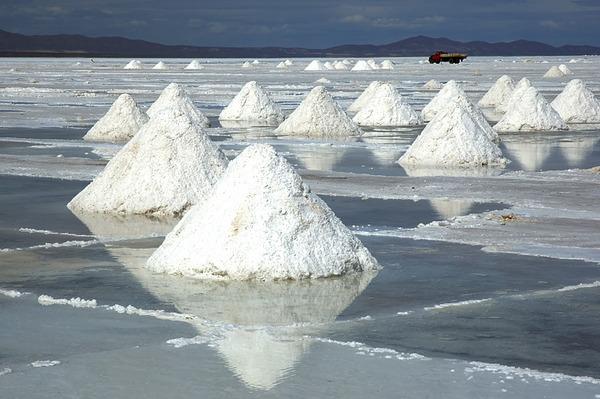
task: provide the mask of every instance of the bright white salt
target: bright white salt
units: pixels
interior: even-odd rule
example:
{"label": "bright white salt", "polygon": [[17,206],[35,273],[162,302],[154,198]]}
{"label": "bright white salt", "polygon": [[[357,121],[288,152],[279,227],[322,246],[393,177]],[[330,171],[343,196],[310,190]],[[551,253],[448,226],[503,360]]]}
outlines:
{"label": "bright white salt", "polygon": [[286,63],[282,61],[277,64],[276,68],[281,69],[288,69],[288,65]]}
{"label": "bright white salt", "polygon": [[326,68],[324,69],[330,70],[334,70],[335,68],[333,64],[329,61],[325,62],[323,66]]}
{"label": "bright white salt", "polygon": [[367,60],[368,65],[374,70],[380,69],[380,67],[376,62],[374,59],[371,59]]}
{"label": "bright white salt", "polygon": [[252,67],[252,64],[249,62],[247,61],[242,64],[242,68],[248,68]]}
{"label": "bright white salt", "polygon": [[392,61],[388,60],[383,60],[381,64],[381,69],[388,70],[392,70],[394,69],[394,65]]}
{"label": "bright white salt", "polygon": [[479,101],[478,105],[482,107],[495,107],[499,105],[508,100],[515,88],[515,83],[512,78],[506,75],[501,76]]}
{"label": "bright white salt", "polygon": [[160,61],[155,65],[154,65],[152,69],[159,70],[163,70],[168,69],[166,64],[162,61]]}
{"label": "bright white salt", "polygon": [[351,70],[354,71],[369,71],[373,70],[373,69],[366,60],[360,60],[356,62],[356,63],[352,68]]}
{"label": "bright white salt", "polygon": [[205,68],[200,64],[199,60],[195,59],[191,61],[184,69],[189,70],[197,70]]}
{"label": "bright white salt", "polygon": [[574,73],[564,64],[560,64],[558,67],[561,72],[565,75],[571,75]]}
{"label": "bright white salt", "polygon": [[384,83],[378,87],[369,100],[354,117],[353,121],[362,126],[407,126],[418,125],[422,123],[420,116],[403,98],[390,83]]}
{"label": "bright white salt", "polygon": [[348,112],[357,112],[371,100],[374,94],[380,86],[384,84],[384,82],[378,81],[372,81],[369,85],[359,96],[348,108]]}
{"label": "bright white salt", "polygon": [[283,112],[277,104],[273,101],[268,93],[255,81],[250,81],[244,85],[240,91],[229,104],[220,114],[219,119],[233,121],[254,121],[266,124],[277,125],[284,120],[284,116]]}
{"label": "bright white salt", "polygon": [[306,66],[304,70],[307,71],[315,71],[326,70],[325,66],[324,66],[320,60],[313,60]]}
{"label": "bright white salt", "polygon": [[533,87],[528,87],[522,94],[517,101],[512,102],[503,118],[494,126],[495,130],[503,132],[520,131],[543,131],[566,130],[568,129],[567,125],[557,112],[550,105],[540,93]]}
{"label": "bright white salt", "polygon": [[147,115],[151,118],[153,117],[163,110],[170,109],[181,112],[191,118],[204,127],[209,127],[210,123],[207,117],[199,110],[195,106],[183,86],[176,83],[171,83],[162,91],[159,97],[150,107],[147,111]]}
{"label": "bright white salt", "polygon": [[260,63],[260,61],[256,59],[254,60],[253,60],[252,64],[255,65],[261,64]]}
{"label": "bright white salt", "polygon": [[77,212],[86,212],[120,214],[141,214],[157,216],[179,215],[193,205],[202,202],[226,168],[227,160],[223,154],[210,140],[197,120],[178,109],[166,109],[154,115],[126,145],[110,160],[102,172],[68,204],[69,208]]}
{"label": "bright white salt", "polygon": [[425,106],[421,112],[421,116],[423,120],[428,121],[432,120],[439,111],[445,108],[448,102],[454,98],[459,97],[467,98],[465,93],[455,80],[449,80],[444,86],[429,103]]}
{"label": "bright white salt", "polygon": [[111,106],[105,115],[95,123],[93,127],[89,130],[83,138],[84,140],[93,141],[120,142],[130,140],[149,119],[148,115],[142,110],[139,107],[135,101],[130,95],[125,93],[120,95]]}
{"label": "bright white salt", "polygon": [[324,77],[321,77],[315,81],[315,83],[320,84],[331,84],[331,81]]}
{"label": "bright white salt", "polygon": [[318,86],[313,89],[302,102],[275,131],[276,134],[287,135],[295,135],[315,137],[339,137],[358,136],[362,134],[361,130],[348,116],[327,91],[323,86]]}
{"label": "bright white salt", "polygon": [[378,263],[356,237],[342,223],[322,200],[313,194],[290,164],[269,145],[252,145],[244,150],[230,165],[208,199],[189,211],[147,262],[147,267],[153,271],[184,275],[196,278],[245,280],[250,278],[263,280],[317,278],[378,269]]}
{"label": "bright white salt", "polygon": [[348,70],[348,66],[344,63],[340,61],[339,61],[334,64],[334,68],[337,70]]}
{"label": "bright white salt", "polygon": [[569,82],[558,96],[552,101],[551,105],[567,123],[600,123],[600,102],[586,86],[581,79],[576,79]]}
{"label": "bright white salt", "polygon": [[564,76],[565,74],[556,66],[552,66],[544,75],[543,77],[546,78],[560,78]]}
{"label": "bright white salt", "polygon": [[291,60],[287,59],[283,62],[288,66],[292,66],[293,64],[293,62]]}
{"label": "bright white salt", "polygon": [[502,102],[496,106],[496,111],[501,112],[506,112],[512,103],[518,102],[520,98],[527,88],[532,87],[531,83],[528,78],[523,78],[515,85],[514,89],[510,95],[505,98],[503,102]]}
{"label": "bright white salt", "polygon": [[423,89],[430,90],[438,90],[442,89],[444,85],[438,81],[434,79],[432,79],[428,81],[422,86]]}
{"label": "bright white salt", "polygon": [[138,60],[132,60],[123,68],[126,69],[142,69],[142,63]]}

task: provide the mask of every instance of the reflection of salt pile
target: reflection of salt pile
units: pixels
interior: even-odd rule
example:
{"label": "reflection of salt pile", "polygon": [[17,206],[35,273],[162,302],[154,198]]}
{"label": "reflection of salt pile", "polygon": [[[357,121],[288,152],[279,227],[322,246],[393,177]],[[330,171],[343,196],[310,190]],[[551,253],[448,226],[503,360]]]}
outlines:
{"label": "reflection of salt pile", "polygon": [[501,165],[506,163],[499,148],[492,140],[488,132],[482,128],[480,122],[466,106],[465,102],[448,99],[449,103],[433,119],[416,139],[404,155],[400,158],[399,163],[403,165],[441,166],[465,166],[472,167],[486,165]]}
{"label": "reflection of salt pile", "polygon": [[474,203],[470,201],[460,200],[438,199],[430,199],[429,201],[432,207],[436,212],[439,215],[445,220],[451,219],[455,217],[467,215],[471,208]]}
{"label": "reflection of salt pile", "polygon": [[348,70],[348,66],[344,63],[340,61],[339,61],[334,64],[334,68],[337,70]]}
{"label": "reflection of salt pile", "polygon": [[123,68],[126,69],[142,69],[142,63],[138,60],[132,60]]}
{"label": "reflection of salt pile", "polygon": [[364,60],[360,60],[356,62],[356,63],[352,68],[351,70],[354,71],[370,71],[374,69]]}
{"label": "reflection of salt pile", "polygon": [[558,96],[552,101],[551,105],[567,123],[600,123],[600,103],[593,94],[580,79],[576,79],[569,82]]}
{"label": "reflection of salt pile", "polygon": [[128,94],[121,94],[112,105],[105,115],[100,119],[96,123],[86,134],[82,139],[90,141],[104,141],[113,142],[126,141],[133,137],[137,132],[149,119],[145,112],[140,109],[134,99]]}
{"label": "reflection of salt pile", "polygon": [[496,106],[496,111],[501,112],[506,112],[512,103],[517,103],[524,92],[530,87],[532,87],[531,83],[528,78],[523,78],[515,85],[514,89],[510,95],[505,98],[503,102],[502,102]]}
{"label": "reflection of salt pile", "polygon": [[197,70],[202,69],[204,68],[197,59],[195,59],[191,61],[184,69],[189,70]]}
{"label": "reflection of salt pile", "polygon": [[514,89],[515,84],[512,78],[506,75],[501,76],[479,101],[478,105],[482,107],[495,107],[499,105],[508,100]]}
{"label": "reflection of salt pile", "polygon": [[357,112],[365,105],[369,102],[374,94],[380,86],[384,84],[383,82],[379,81],[372,81],[369,85],[359,96],[348,108],[348,112]]}
{"label": "reflection of salt pile", "polygon": [[168,69],[166,64],[162,61],[159,61],[157,64],[152,67],[152,69],[157,70],[161,70]]}
{"label": "reflection of salt pile", "polygon": [[544,75],[543,77],[546,78],[560,78],[564,76],[564,73],[556,66],[552,66]]}
{"label": "reflection of salt pile", "polygon": [[394,69],[394,65],[392,61],[388,60],[383,60],[381,64],[381,69],[388,70],[392,70]]}
{"label": "reflection of salt pile", "polygon": [[336,147],[328,147],[322,148],[322,147],[315,151],[301,151],[295,154],[295,156],[300,162],[299,168],[301,167],[308,170],[333,171],[335,167],[343,158],[345,152]]}
{"label": "reflection of salt pile", "polygon": [[190,210],[148,261],[147,267],[154,271],[185,275],[198,278],[227,279],[258,279],[262,280],[316,278],[377,269],[377,262],[363,245],[342,223],[320,198],[312,193],[288,162],[267,145],[253,145],[244,150],[231,164],[207,200]]}
{"label": "reflection of salt pile", "polygon": [[402,97],[391,84],[386,83],[379,86],[373,94],[369,102],[360,109],[353,119],[357,124],[367,126],[406,126],[417,125],[422,123],[420,116]]}
{"label": "reflection of salt pile", "polygon": [[493,128],[498,131],[538,131],[561,130],[568,130],[567,126],[560,116],[534,87],[530,87],[525,90],[518,100],[512,103],[506,113],[502,118]]}
{"label": "reflection of salt pile", "polygon": [[97,240],[104,242],[113,242],[119,240],[125,240],[164,236],[172,230],[179,220],[173,217],[150,218],[142,215],[117,215],[103,214],[74,211],[74,215],[87,227]]}
{"label": "reflection of salt pile", "polygon": [[583,164],[586,160],[594,151],[596,143],[600,140],[600,137],[574,137],[567,141],[561,141],[558,145],[564,158],[568,161],[568,166],[571,168],[580,168],[585,166]]}
{"label": "reflection of salt pile", "polygon": [[170,109],[179,110],[190,118],[204,127],[209,127],[210,123],[207,117],[197,109],[183,87],[176,83],[171,83],[162,91],[158,99],[151,105],[147,111],[148,116],[153,117],[165,109]]}
{"label": "reflection of salt pile", "polygon": [[505,141],[503,143],[511,159],[518,162],[520,169],[527,171],[537,171],[541,169],[545,162],[551,154],[555,144],[544,140],[530,141],[523,141],[521,140],[517,142],[513,141]]}
{"label": "reflection of salt pile", "polygon": [[422,86],[423,89],[430,90],[438,90],[442,89],[444,85],[438,81],[434,79],[432,79],[428,81]]}
{"label": "reflection of salt pile", "polygon": [[244,85],[240,91],[230,103],[220,112],[219,120],[240,121],[256,121],[265,124],[272,124],[277,125],[284,120],[284,114],[277,104],[273,101],[268,93],[264,91],[260,85],[255,81],[250,81]]}
{"label": "reflection of salt pile", "polygon": [[69,208],[76,211],[119,214],[174,215],[182,213],[191,206],[203,200],[225,169],[227,162],[225,157],[202,130],[202,126],[193,118],[177,109],[168,109],[155,114],[139,131],[108,163],[103,172],[99,175],[68,204]]}
{"label": "reflection of salt pile", "polygon": [[429,103],[425,106],[421,112],[421,116],[423,120],[428,121],[432,120],[438,112],[446,107],[449,101],[458,97],[468,98],[465,93],[455,80],[449,80],[444,86]]}
{"label": "reflection of salt pile", "polygon": [[309,136],[314,137],[344,137],[360,135],[362,132],[358,126],[354,123],[329,94],[324,87],[318,86],[313,89],[302,102],[275,131],[276,134]]}
{"label": "reflection of salt pile", "polygon": [[564,64],[560,64],[558,67],[561,72],[565,75],[571,75],[574,73]]}
{"label": "reflection of salt pile", "polygon": [[322,63],[318,60],[313,60],[308,64],[304,70],[307,71],[317,71],[324,70],[326,69]]}

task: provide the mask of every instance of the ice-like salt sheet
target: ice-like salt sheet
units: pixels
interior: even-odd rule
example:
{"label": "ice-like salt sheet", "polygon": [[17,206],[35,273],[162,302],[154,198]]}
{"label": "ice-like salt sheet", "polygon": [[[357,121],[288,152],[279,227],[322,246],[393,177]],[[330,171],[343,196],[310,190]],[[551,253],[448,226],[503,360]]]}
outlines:
{"label": "ice-like salt sheet", "polygon": [[57,360],[38,360],[40,361],[35,361],[31,363],[31,366],[35,368],[47,367],[51,367],[57,365],[59,365],[61,362]]}
{"label": "ice-like salt sheet", "polygon": [[11,373],[12,371],[12,369],[7,367],[3,367],[5,368],[0,369],[0,377]]}
{"label": "ice-like salt sheet", "polygon": [[0,287],[0,295],[3,295],[12,298],[19,298],[24,295],[26,295],[29,293],[25,292],[21,292],[16,290],[12,290],[2,289]]}
{"label": "ice-like salt sheet", "polygon": [[185,337],[171,339],[165,342],[170,345],[171,345],[175,348],[181,348],[190,345],[199,345],[209,343],[211,338],[202,336],[196,336],[191,338],[183,338]]}
{"label": "ice-like salt sheet", "polygon": [[468,300],[463,301],[447,303],[437,304],[433,306],[429,307],[425,307],[424,310],[429,311],[434,310],[438,310],[455,307],[472,305],[476,304],[480,304],[491,300],[491,298],[486,298],[482,299]]}
{"label": "ice-like salt sheet", "polygon": [[95,299],[89,300],[84,299],[77,297],[78,298],[62,299],[56,299],[50,296],[46,295],[40,295],[38,298],[38,302],[42,305],[46,306],[55,305],[67,305],[71,306],[75,308],[97,308],[97,303]]}

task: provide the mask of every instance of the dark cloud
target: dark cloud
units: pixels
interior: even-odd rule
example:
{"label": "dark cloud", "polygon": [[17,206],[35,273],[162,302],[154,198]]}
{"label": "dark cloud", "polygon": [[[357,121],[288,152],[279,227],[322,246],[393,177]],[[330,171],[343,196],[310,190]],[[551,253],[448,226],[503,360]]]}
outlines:
{"label": "dark cloud", "polygon": [[94,36],[118,35],[172,44],[249,46],[254,45],[273,45],[323,47],[346,43],[384,43],[415,35],[444,36],[461,40],[505,41],[523,38],[542,41],[554,44],[589,44],[600,45],[600,0],[453,0],[348,0],[344,1],[308,0],[289,1],[283,0],[225,0],[215,1],[193,0],[138,0],[134,1],[112,0],[1,0],[0,5],[0,28],[27,34],[76,33]]}

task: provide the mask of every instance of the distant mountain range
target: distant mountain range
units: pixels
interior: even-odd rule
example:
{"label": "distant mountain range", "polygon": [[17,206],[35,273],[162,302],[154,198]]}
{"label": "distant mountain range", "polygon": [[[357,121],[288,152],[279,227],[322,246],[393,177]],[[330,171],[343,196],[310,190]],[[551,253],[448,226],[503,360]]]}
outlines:
{"label": "distant mountain range", "polygon": [[23,35],[0,30],[0,56],[6,57],[25,56],[98,57],[124,57],[129,58],[142,57],[181,58],[238,58],[295,57],[366,57],[427,56],[438,50],[453,52],[463,52],[473,56],[524,56],[547,55],[600,55],[600,47],[581,45],[567,45],[556,47],[539,42],[523,40],[493,43],[481,41],[461,42],[445,38],[437,38],[418,36],[383,45],[344,45],[323,49],[292,48],[280,47],[207,47],[176,45],[166,45],[140,40],[136,40],[119,37],[88,37],[80,35]]}

